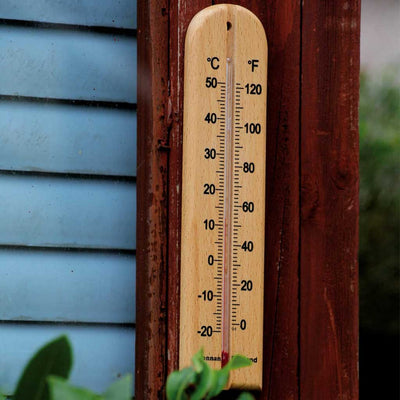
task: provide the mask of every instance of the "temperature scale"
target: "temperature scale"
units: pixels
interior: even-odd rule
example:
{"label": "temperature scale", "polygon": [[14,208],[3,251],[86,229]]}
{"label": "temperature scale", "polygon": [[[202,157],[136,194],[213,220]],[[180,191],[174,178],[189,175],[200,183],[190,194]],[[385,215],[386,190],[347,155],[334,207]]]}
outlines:
{"label": "temperature scale", "polygon": [[267,43],[263,26],[256,16],[243,7],[232,5],[218,5],[205,8],[192,19],[187,32],[185,50],[182,207],[180,339],[180,368],[190,365],[192,357],[200,348],[204,349],[205,360],[214,368],[222,368],[234,354],[243,354],[252,360],[252,366],[232,372],[229,387],[261,389],[262,377],[265,214],[266,121],[267,65]]}

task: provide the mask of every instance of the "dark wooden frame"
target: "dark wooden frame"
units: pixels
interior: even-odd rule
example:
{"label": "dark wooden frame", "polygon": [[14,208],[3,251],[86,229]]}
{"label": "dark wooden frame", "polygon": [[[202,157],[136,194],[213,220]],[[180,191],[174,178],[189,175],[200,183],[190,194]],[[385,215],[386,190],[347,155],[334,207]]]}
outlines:
{"label": "dark wooden frame", "polygon": [[[349,400],[358,398],[358,268],[357,259],[358,237],[358,112],[360,0],[311,0],[303,3],[299,0],[249,0],[231,2],[247,7],[259,17],[265,27],[269,43],[267,171],[267,219],[265,293],[264,390],[258,397],[262,399]],[[220,1],[190,0],[138,0],[138,178],[137,284],[136,399],[163,399],[167,373],[177,368],[179,335],[180,184],[181,180],[183,65],[185,31],[192,17],[203,8]]]}

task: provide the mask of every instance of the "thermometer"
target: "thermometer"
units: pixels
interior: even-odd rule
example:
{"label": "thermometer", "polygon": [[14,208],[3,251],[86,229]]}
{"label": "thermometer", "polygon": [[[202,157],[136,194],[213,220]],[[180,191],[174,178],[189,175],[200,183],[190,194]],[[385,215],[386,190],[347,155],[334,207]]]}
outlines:
{"label": "thermometer", "polygon": [[267,43],[263,26],[256,16],[243,7],[225,4],[208,7],[197,14],[188,27],[185,48],[183,144],[181,255],[180,356],[180,368],[190,365],[191,358],[200,348],[204,349],[205,360],[214,368],[222,368],[234,354],[243,354],[252,360],[252,366],[231,372],[229,387],[255,389],[262,387],[265,212],[266,124],[267,62]]}

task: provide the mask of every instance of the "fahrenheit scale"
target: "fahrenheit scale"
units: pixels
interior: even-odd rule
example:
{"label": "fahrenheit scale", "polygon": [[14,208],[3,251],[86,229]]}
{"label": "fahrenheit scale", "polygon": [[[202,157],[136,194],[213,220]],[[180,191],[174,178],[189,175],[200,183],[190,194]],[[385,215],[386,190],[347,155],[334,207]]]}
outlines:
{"label": "fahrenheit scale", "polygon": [[262,383],[263,303],[264,269],[266,130],[267,55],[267,41],[262,25],[255,15],[243,7],[223,4],[206,8],[197,14],[190,23],[186,36],[185,53],[182,208],[180,342],[180,368],[188,366],[192,357],[200,348],[204,348],[204,356],[213,368],[223,367],[233,354],[243,354],[253,361],[252,366],[232,372],[230,387],[261,389]]}

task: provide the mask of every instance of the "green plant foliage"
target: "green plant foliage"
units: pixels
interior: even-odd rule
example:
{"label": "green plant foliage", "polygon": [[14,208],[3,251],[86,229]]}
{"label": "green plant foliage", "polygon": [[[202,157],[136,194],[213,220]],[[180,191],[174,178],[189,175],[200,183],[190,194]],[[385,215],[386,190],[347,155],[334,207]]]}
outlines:
{"label": "green plant foliage", "polygon": [[168,377],[166,387],[167,400],[183,399],[187,399],[188,398],[185,390],[193,384],[195,383],[196,373],[192,367],[182,369],[181,371],[175,371],[171,373]]}
{"label": "green plant foliage", "polygon": [[48,382],[50,391],[50,395],[52,400],[98,400],[103,398],[90,391],[82,388],[78,388],[71,385],[65,379],[53,376],[48,378]]}
{"label": "green plant foliage", "polygon": [[[168,400],[184,400],[188,399],[193,400],[211,399],[221,393],[228,381],[230,371],[236,369],[252,365],[250,360],[243,356],[237,355],[233,356],[229,362],[222,369],[216,370],[212,369],[204,359],[203,349],[193,356],[192,361],[193,366],[185,368],[180,371],[175,371],[170,374],[167,380],[166,391]],[[253,399],[253,396],[247,393],[247,395],[241,394],[248,397],[239,397],[243,400],[248,400]]]}
{"label": "green plant foliage", "polygon": [[215,380],[213,385],[207,395],[206,399],[210,399],[218,395],[225,387],[228,381],[229,377],[229,370],[225,368],[218,370],[214,370],[214,374]]}
{"label": "green plant foliage", "polygon": [[253,365],[252,364],[251,360],[246,357],[239,355],[234,355],[225,367],[230,371],[231,370],[233,370],[249,366]]}
{"label": "green plant foliage", "polygon": [[67,336],[60,336],[44,346],[34,355],[25,368],[21,377],[18,382],[16,391],[14,395],[14,400],[49,400],[49,395],[47,383],[47,378],[50,374],[65,378],[68,378],[72,365],[72,350]]}
{"label": "green plant foliage", "polygon": [[247,392],[244,392],[240,394],[237,400],[254,400],[254,398],[251,394]]}
{"label": "green plant foliage", "polygon": [[103,395],[99,395],[89,390],[73,386],[65,379],[58,377],[52,376],[48,378],[51,400],[130,400],[132,397],[132,378],[129,374],[122,378],[111,385]]}
{"label": "green plant foliage", "polygon": [[112,384],[103,395],[104,400],[130,400],[132,397],[132,375],[128,374]]}
{"label": "green plant foliage", "polygon": [[214,376],[214,372],[208,364],[204,360],[201,353],[197,353],[193,358],[193,362],[196,373],[199,377],[198,383],[191,395],[191,399],[196,400],[200,400],[205,397],[212,387],[215,380]]}
{"label": "green plant foliage", "polygon": [[[40,349],[38,351],[27,364],[19,381],[13,399],[18,400],[128,400],[132,399],[132,375],[127,375],[115,382],[101,395],[94,393],[87,389],[73,386],[67,381],[72,365],[72,349],[67,337],[63,335],[48,343]],[[6,400],[6,397],[0,393],[0,400]]]}
{"label": "green plant foliage", "polygon": [[399,250],[400,224],[399,206],[400,202],[400,104],[399,67],[388,70],[378,81],[362,73],[360,84],[360,176],[360,239],[359,252],[360,274],[360,326],[370,332],[393,334],[399,334],[399,311],[398,294],[400,289],[398,264],[400,256]]}

